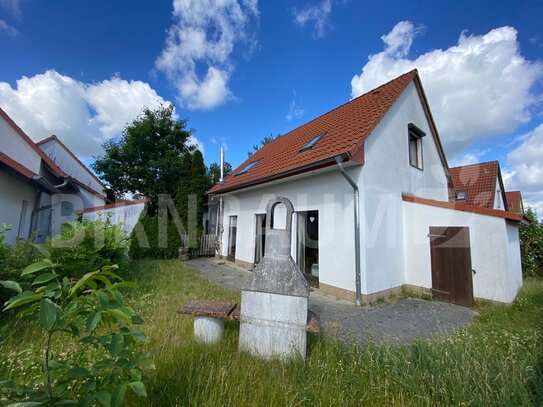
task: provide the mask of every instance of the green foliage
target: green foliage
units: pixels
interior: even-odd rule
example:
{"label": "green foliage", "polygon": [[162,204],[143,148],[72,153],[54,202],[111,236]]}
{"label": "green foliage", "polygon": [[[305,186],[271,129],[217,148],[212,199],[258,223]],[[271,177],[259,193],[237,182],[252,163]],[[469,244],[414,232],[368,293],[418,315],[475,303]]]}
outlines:
{"label": "green foliage", "polygon": [[[289,406],[366,406],[541,406],[543,397],[543,347],[541,342],[543,322],[543,282],[538,279],[528,279],[513,306],[485,303],[471,326],[449,335],[438,336],[428,341],[419,340],[407,345],[369,341],[362,346],[349,345],[349,338],[340,341],[330,333],[308,336],[308,354],[306,360],[286,363],[258,359],[238,350],[239,323],[226,320],[223,338],[218,346],[205,346],[193,340],[193,317],[177,315],[177,308],[188,301],[205,298],[228,300],[239,304],[240,294],[213,284],[178,261],[143,261],[131,262],[126,277],[137,281],[139,287],[124,298],[145,321],[141,328],[150,335],[145,350],[152,351],[156,369],[145,382],[147,399],[138,398],[132,390],[127,390],[125,405],[130,406]],[[41,336],[28,326],[11,323],[10,327],[16,334],[0,348],[0,377],[17,374],[40,381],[39,362],[28,347],[41,342]],[[59,355],[77,353],[77,347],[65,340],[58,341]]]}
{"label": "green foliage", "polygon": [[6,224],[2,224],[2,228],[0,230],[0,266],[2,265],[9,254],[10,250],[9,244],[5,241],[5,237],[7,232],[11,229],[11,226]]}
{"label": "green foliage", "polygon": [[177,258],[179,248],[181,244],[181,235],[178,229],[179,224],[169,218],[167,214],[162,214],[155,216],[146,215],[140,218],[130,236],[130,242],[129,255],[131,259],[170,259]]}
{"label": "green foliage", "polygon": [[[207,170],[207,189],[209,189],[213,186],[219,183],[220,179],[220,165],[217,163],[212,163]],[[224,162],[224,177],[228,176],[232,171],[232,166],[229,162]]]}
{"label": "green foliage", "polygon": [[[2,255],[3,260],[0,264],[0,280],[9,280],[16,279],[19,275],[22,269],[41,258],[41,255],[35,244],[30,240],[17,239],[17,240],[12,248],[8,246]],[[4,287],[0,287],[0,306],[11,297],[12,292]],[[32,282],[24,279],[20,282],[25,289]]]}
{"label": "green foliage", "polygon": [[186,128],[187,122],[183,120],[176,120],[174,116],[174,109],[172,105],[166,105],[153,111],[144,107],[142,114],[124,129],[122,137],[118,139],[113,139],[103,144],[105,155],[97,157],[92,166],[98,175],[107,183],[110,190],[118,197],[128,192],[141,194],[149,199],[149,212],[152,216],[157,212],[159,194],[175,195],[178,181],[183,177],[182,166],[183,157],[195,148],[188,143],[193,131]]}
{"label": "green foliage", "polygon": [[[12,288],[17,294],[7,301],[4,310],[17,310],[21,316],[28,317],[37,322],[46,334],[46,341],[43,347],[43,361],[44,377],[41,383],[30,383],[26,385],[18,378],[0,382],[1,391],[12,400],[19,400],[23,403],[11,406],[30,405],[54,405],[71,404],[81,406],[92,406],[98,403],[103,406],[120,406],[129,387],[137,396],[146,397],[146,391],[142,379],[145,371],[154,366],[148,355],[138,349],[147,338],[143,332],[132,328],[132,324],[140,324],[144,321],[126,304],[120,288],[135,288],[135,283],[126,281],[114,272],[118,266],[112,265],[88,273],[78,280],[65,278],[56,271],[61,267],[46,257],[42,261],[31,264],[22,271],[21,277],[30,276],[34,279],[29,290],[22,291],[17,282],[4,282],[5,286]],[[79,344],[77,351],[69,355],[53,351],[53,335],[68,335],[77,340]]]}
{"label": "green foliage", "polygon": [[270,133],[270,135],[265,137],[260,141],[260,145],[256,145],[258,144],[253,145],[253,151],[248,151],[247,153],[248,157],[250,157],[262,147],[281,136],[281,134],[276,134],[275,136]]}
{"label": "green foliage", "polygon": [[513,406],[542,405],[538,401],[543,394],[543,349],[540,345],[543,323],[543,283],[539,280],[528,280],[516,301],[524,304],[521,310],[514,306],[489,305],[470,327],[446,336],[439,336],[429,341],[422,340],[406,345],[369,341],[363,346],[349,345],[350,339],[343,337],[347,345],[330,334],[308,336],[308,356],[304,362],[283,363],[258,359],[238,350],[239,324],[227,321],[220,345],[209,347],[192,340],[193,317],[176,315],[176,308],[190,300],[207,298],[229,300],[239,304],[239,293],[211,284],[199,275],[175,261],[139,261],[130,268],[130,273],[138,280],[142,311],[146,321],[145,330],[150,333],[148,347],[158,350],[154,356],[157,369],[147,384],[148,399],[134,401],[131,406],[164,406],[187,405],[226,406],[296,405],[349,406],[444,406],[448,405]]}
{"label": "green foliage", "polygon": [[85,220],[68,222],[62,225],[61,233],[46,242],[46,248],[51,254],[51,259],[58,264],[57,272],[63,276],[78,277],[103,266],[114,264],[123,264],[126,258],[127,246],[127,237],[120,225],[113,225],[107,218],[94,221]]}
{"label": "green foliage", "polygon": [[528,208],[524,216],[528,220],[528,224],[526,225],[521,224],[519,228],[521,251],[522,268],[524,276],[536,276],[543,277],[543,224],[539,221],[536,213],[532,208]]}

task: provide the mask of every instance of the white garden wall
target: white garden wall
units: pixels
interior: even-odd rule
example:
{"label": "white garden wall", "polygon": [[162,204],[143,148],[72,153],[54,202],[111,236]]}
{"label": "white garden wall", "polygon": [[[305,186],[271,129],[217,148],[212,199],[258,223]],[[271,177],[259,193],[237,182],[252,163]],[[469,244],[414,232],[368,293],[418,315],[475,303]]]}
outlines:
{"label": "white garden wall", "polygon": [[469,227],[470,237],[472,267],[476,272],[473,276],[473,297],[508,303],[513,301],[522,284],[522,275],[520,265],[520,255],[518,235],[518,223],[509,223],[502,218],[407,202],[403,202],[404,213],[405,271],[405,283],[426,288],[432,288],[431,273],[430,240],[428,236],[430,226],[452,226]]}
{"label": "white garden wall", "polygon": [[132,232],[139,218],[141,213],[144,209],[146,203],[142,202],[140,203],[97,210],[92,212],[83,213],[82,218],[94,221],[100,218],[104,220],[109,217],[112,224],[118,225],[122,225],[122,228],[128,236]]}

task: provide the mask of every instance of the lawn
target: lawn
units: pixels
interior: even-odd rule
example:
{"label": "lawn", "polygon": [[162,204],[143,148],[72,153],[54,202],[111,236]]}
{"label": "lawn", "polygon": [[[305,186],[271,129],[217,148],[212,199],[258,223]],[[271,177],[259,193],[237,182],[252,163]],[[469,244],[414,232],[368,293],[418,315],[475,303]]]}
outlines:
{"label": "lawn", "polygon": [[[407,345],[369,343],[363,347],[347,346],[332,337],[310,335],[307,360],[287,363],[259,360],[237,351],[238,322],[227,322],[223,339],[216,347],[197,344],[192,337],[192,317],[176,315],[176,308],[192,299],[231,299],[239,302],[239,294],[210,283],[177,261],[139,261],[129,264],[128,278],[138,281],[139,288],[128,295],[133,307],[145,318],[142,328],[149,337],[146,347],[153,355],[157,369],[149,374],[146,382],[148,394],[147,400],[131,396],[126,401],[126,406],[238,406],[243,405],[276,406],[321,405],[325,406],[378,405],[392,406],[417,405],[493,405],[514,406],[543,405],[543,281],[528,280],[514,305],[504,306],[481,303],[476,305],[480,315],[470,327],[447,337],[437,337],[428,342],[420,341]],[[42,376],[38,346],[45,339],[31,324],[11,319],[4,322],[4,340],[0,346],[0,377],[14,379],[18,377],[38,386]],[[59,336],[56,344],[66,353],[71,352],[77,345]]]}

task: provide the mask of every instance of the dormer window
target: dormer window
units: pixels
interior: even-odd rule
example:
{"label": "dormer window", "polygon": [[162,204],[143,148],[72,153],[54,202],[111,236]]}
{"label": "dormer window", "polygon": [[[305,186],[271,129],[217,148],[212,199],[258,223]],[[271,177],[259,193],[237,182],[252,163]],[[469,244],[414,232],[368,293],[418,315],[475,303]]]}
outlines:
{"label": "dormer window", "polygon": [[247,172],[257,164],[259,160],[257,160],[248,164],[240,171],[235,175],[240,175],[245,173]]}
{"label": "dormer window", "polygon": [[422,141],[422,138],[426,135],[422,130],[412,123],[409,123],[408,128],[408,139],[409,157],[409,161],[410,165],[421,170],[423,169]]}
{"label": "dormer window", "polygon": [[309,142],[300,149],[299,152],[302,152],[307,151],[313,148],[320,140],[325,134],[325,132],[321,132],[321,133],[312,138]]}

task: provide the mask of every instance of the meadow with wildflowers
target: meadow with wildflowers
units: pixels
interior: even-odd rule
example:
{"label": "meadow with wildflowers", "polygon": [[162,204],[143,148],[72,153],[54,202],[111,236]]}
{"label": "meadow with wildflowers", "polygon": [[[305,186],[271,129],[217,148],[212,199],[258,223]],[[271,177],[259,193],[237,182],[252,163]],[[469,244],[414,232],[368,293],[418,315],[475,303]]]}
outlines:
{"label": "meadow with wildflowers", "polygon": [[[146,383],[147,398],[143,399],[127,393],[126,406],[174,406],[197,405],[215,406],[266,405],[349,406],[353,405],[420,406],[476,405],[511,406],[543,406],[543,280],[528,279],[514,304],[510,306],[476,302],[475,308],[480,314],[470,326],[447,336],[437,336],[429,341],[420,340],[407,345],[369,341],[364,347],[349,346],[328,335],[310,335],[307,360],[286,363],[259,360],[238,351],[238,323],[227,321],[222,342],[214,346],[204,346],[194,341],[192,334],[193,317],[176,315],[176,308],[193,299],[229,299],[239,302],[239,294],[210,283],[177,261],[147,261],[130,262],[126,278],[138,281],[139,288],[127,294],[126,301],[145,321],[141,328],[149,337],[143,349],[152,355],[156,369],[150,373]],[[27,322],[11,317],[2,319],[2,341],[0,345],[0,377],[41,386],[43,382],[40,347],[45,337]],[[68,358],[78,350],[78,343],[60,336],[55,339],[62,350],[58,358]],[[9,400],[3,398],[0,405],[9,404]]]}

